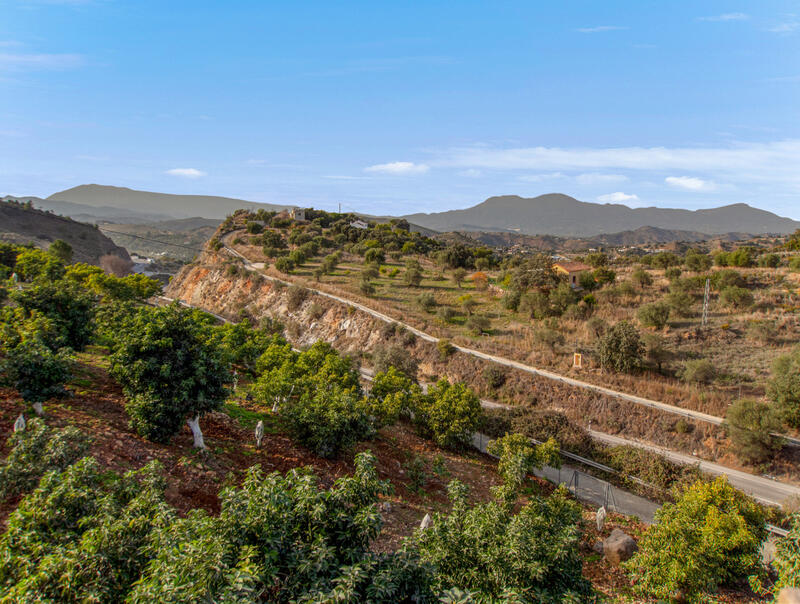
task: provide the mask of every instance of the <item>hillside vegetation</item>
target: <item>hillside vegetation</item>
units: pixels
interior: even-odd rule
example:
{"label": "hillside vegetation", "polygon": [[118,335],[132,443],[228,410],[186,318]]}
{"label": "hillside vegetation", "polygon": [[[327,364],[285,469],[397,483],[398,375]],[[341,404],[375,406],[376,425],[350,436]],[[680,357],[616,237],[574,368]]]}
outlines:
{"label": "hillside vegetation", "polygon": [[[771,580],[757,552],[764,535],[764,511],[722,481],[689,485],[661,513],[661,524],[651,529],[615,516],[599,528],[566,491],[527,477],[534,468],[558,463],[556,440],[533,446],[523,435],[507,434],[491,444],[499,465],[465,450],[470,436],[484,421],[477,395],[466,386],[443,379],[425,393],[417,383],[415,367],[403,354],[376,356],[371,391],[364,390],[354,361],[321,341],[296,352],[280,334],[284,328],[277,322],[220,324],[208,314],[179,306],[154,307],[143,304],[160,286],[140,275],[121,278],[33,249],[7,247],[0,258],[6,274],[13,270],[24,279],[0,309],[1,433],[9,437],[0,464],[0,510],[4,524],[0,542],[0,598],[10,601],[131,602],[264,601],[567,602],[622,601],[678,594],[693,601],[720,589],[729,601],[753,601],[746,577],[764,577],[760,589],[771,589]],[[591,548],[597,538],[620,526],[642,540],[640,552],[620,567],[601,561]],[[778,586],[794,582],[795,552],[787,547],[779,556]],[[665,538],[680,533],[685,549],[672,552],[662,547]],[[677,577],[672,569],[691,562],[695,572]],[[655,579],[632,586],[630,579],[644,574]],[[707,521],[712,506],[719,522]],[[737,527],[735,541],[727,529]]]}

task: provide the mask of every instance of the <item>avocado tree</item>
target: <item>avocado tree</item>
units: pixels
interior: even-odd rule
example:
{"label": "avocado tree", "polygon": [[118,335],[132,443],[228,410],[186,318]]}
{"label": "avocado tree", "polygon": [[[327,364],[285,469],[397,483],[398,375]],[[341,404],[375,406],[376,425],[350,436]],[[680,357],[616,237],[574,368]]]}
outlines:
{"label": "avocado tree", "polygon": [[133,426],[141,436],[159,442],[164,442],[177,433],[184,418],[192,431],[195,447],[205,448],[200,423],[203,414],[220,408],[227,394],[226,385],[232,381],[232,373],[226,356],[218,345],[207,337],[207,326],[190,310],[173,304],[167,307],[143,310],[123,329],[114,345],[114,351],[111,357],[111,374],[120,382],[128,399],[127,408]]}

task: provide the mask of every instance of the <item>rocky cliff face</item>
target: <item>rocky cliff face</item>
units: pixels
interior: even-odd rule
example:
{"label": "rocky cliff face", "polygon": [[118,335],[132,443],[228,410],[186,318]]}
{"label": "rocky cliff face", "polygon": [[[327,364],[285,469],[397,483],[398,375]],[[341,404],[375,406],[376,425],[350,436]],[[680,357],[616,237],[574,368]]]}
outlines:
{"label": "rocky cliff face", "polygon": [[173,279],[165,291],[166,295],[234,320],[247,317],[257,321],[264,317],[274,317],[286,326],[285,335],[295,346],[305,347],[320,339],[329,342],[337,349],[369,364],[370,355],[378,346],[392,343],[404,346],[418,361],[421,379],[432,380],[443,376],[466,383],[483,396],[508,403],[560,411],[580,426],[589,422],[596,429],[689,450],[704,450],[709,457],[715,457],[722,434],[716,427],[691,421],[694,427],[689,433],[677,433],[670,428],[678,420],[675,416],[508,368],[500,369],[505,375],[504,385],[496,389],[490,386],[486,371],[489,362],[458,352],[442,359],[435,343],[412,337],[387,323],[351,306],[334,301],[307,290],[300,291],[272,281],[258,273],[246,270],[228,255],[209,251],[202,254],[196,262],[183,268]]}

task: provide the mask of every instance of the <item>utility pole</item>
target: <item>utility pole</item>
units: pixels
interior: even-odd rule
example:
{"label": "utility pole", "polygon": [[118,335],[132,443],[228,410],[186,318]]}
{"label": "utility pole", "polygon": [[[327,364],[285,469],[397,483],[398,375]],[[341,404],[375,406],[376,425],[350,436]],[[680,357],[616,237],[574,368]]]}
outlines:
{"label": "utility pole", "polygon": [[705,285],[704,297],[702,319],[702,326],[705,327],[707,323],[708,317],[708,307],[710,291],[710,279],[707,277]]}

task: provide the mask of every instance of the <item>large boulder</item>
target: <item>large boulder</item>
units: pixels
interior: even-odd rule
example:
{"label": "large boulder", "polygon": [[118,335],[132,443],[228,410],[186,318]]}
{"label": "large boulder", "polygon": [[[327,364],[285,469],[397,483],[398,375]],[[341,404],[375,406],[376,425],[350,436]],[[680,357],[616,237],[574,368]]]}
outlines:
{"label": "large boulder", "polygon": [[800,589],[794,588],[785,588],[780,591],[777,600],[777,604],[800,604]]}
{"label": "large boulder", "polygon": [[617,565],[631,558],[638,548],[635,540],[631,537],[619,529],[615,528],[607,539],[603,540],[603,552],[607,561],[613,565]]}

